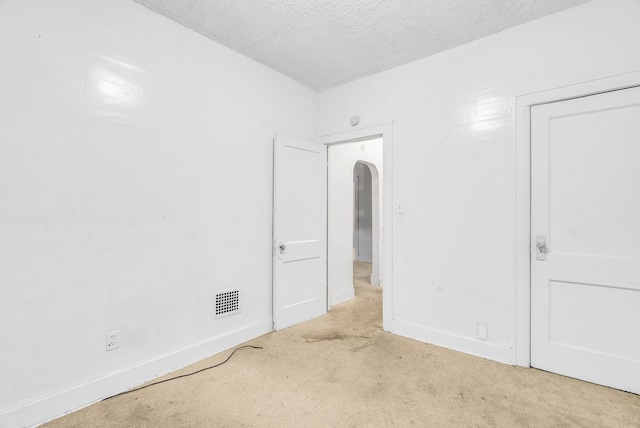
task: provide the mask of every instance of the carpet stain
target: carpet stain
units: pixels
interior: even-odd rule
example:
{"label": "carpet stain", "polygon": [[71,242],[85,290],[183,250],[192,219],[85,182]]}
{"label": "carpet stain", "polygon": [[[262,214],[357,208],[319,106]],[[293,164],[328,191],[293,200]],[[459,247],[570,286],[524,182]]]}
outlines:
{"label": "carpet stain", "polygon": [[304,335],[303,337],[306,343],[311,343],[327,341],[347,340],[368,339],[370,338],[366,336],[352,335],[344,334],[333,331],[325,333]]}
{"label": "carpet stain", "polygon": [[350,350],[355,353],[367,348],[376,344],[378,342],[372,341],[374,342],[370,342],[351,348]]}
{"label": "carpet stain", "polygon": [[330,333],[315,334],[307,335],[303,336],[305,342],[310,343],[326,341],[345,340],[349,338],[349,336],[335,332],[328,332]]}

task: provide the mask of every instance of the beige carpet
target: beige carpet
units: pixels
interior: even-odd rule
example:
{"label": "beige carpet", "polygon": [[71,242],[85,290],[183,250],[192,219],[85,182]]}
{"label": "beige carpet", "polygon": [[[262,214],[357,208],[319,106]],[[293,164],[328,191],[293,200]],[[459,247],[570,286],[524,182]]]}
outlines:
{"label": "beige carpet", "polygon": [[[509,366],[386,333],[381,330],[381,288],[367,285],[370,265],[358,263],[355,272],[356,298],[335,307],[325,316],[282,331],[268,334],[249,342],[265,349],[241,349],[226,364],[190,377],[175,380],[98,403],[45,425],[47,428],[68,427],[384,427],[392,426],[450,427],[640,427],[640,396],[603,387],[537,370]],[[232,351],[226,351],[172,374],[183,374],[223,361]]]}

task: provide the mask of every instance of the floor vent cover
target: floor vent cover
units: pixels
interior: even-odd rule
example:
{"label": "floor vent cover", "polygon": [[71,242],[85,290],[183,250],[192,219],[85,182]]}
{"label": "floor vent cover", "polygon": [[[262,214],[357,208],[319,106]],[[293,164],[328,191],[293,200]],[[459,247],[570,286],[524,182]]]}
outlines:
{"label": "floor vent cover", "polygon": [[239,290],[230,290],[216,294],[215,301],[215,315],[217,316],[230,315],[239,312]]}

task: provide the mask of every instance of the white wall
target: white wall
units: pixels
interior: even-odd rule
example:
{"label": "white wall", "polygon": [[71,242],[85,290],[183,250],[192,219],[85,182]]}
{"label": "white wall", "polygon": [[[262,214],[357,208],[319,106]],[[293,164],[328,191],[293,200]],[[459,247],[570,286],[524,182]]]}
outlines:
{"label": "white wall", "polygon": [[[377,172],[379,185],[371,191],[377,191],[379,211],[378,222],[374,220],[373,228],[382,229],[383,153],[383,146],[381,137],[366,141],[330,145],[328,151],[328,290],[329,306],[333,306],[354,296],[353,275],[353,226],[354,211],[353,198],[354,192],[353,175],[355,163],[362,160],[374,167]],[[379,270],[380,264],[380,248],[376,247],[377,255],[374,254],[374,263]],[[376,282],[380,271],[372,273],[372,283]]]}
{"label": "white wall", "polygon": [[[0,2],[0,283],[2,287],[0,334],[0,426],[22,426],[42,421],[271,330],[272,325],[271,288],[272,138],[277,131],[315,140],[317,94],[279,74],[127,0],[5,0]],[[241,288],[241,314],[219,319],[213,317],[214,293],[229,288]],[[118,329],[121,335],[120,349],[105,352],[105,332]]]}
{"label": "white wall", "polygon": [[[516,324],[516,143],[515,99],[519,95],[640,70],[640,2],[636,0],[597,0],[404,66],[320,93],[319,106],[319,134],[326,135],[349,130],[349,118],[355,114],[361,117],[360,128],[393,121],[393,205],[401,204],[405,213],[394,215],[392,306],[391,330],[397,333],[505,362],[515,362]],[[477,339],[477,323],[488,325],[487,342]]]}

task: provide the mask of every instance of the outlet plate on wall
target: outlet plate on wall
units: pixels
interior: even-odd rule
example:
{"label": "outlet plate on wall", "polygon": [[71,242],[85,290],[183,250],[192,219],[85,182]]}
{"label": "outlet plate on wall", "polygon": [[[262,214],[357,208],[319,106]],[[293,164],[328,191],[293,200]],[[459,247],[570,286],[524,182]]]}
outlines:
{"label": "outlet plate on wall", "polygon": [[483,340],[487,340],[488,334],[488,327],[485,325],[481,324],[477,324],[477,335],[478,339]]}
{"label": "outlet plate on wall", "polygon": [[107,332],[106,337],[106,351],[110,351],[119,348],[119,332],[120,331],[116,330],[115,331]]}

